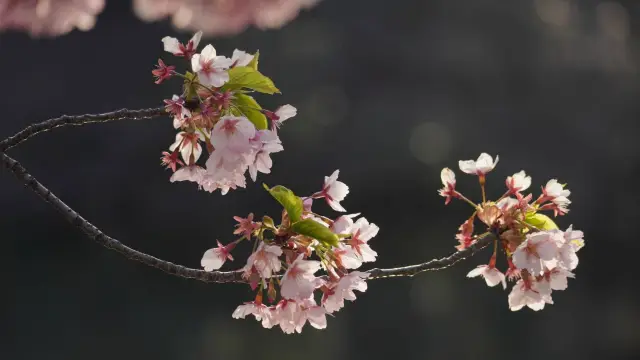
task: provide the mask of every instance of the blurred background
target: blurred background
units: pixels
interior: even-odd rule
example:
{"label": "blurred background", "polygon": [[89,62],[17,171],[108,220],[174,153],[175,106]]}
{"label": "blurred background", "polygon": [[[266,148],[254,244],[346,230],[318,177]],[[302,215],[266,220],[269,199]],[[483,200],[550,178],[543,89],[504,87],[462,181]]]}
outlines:
{"label": "blurred background", "polygon": [[[507,307],[507,292],[464,275],[491,257],[488,250],[452,268],[415,277],[370,281],[369,290],[330,319],[326,331],[306,327],[301,335],[285,335],[278,330],[266,330],[253,320],[233,320],[230,315],[237,305],[254,297],[248,286],[237,284],[209,284],[173,277],[120,256],[93,243],[2,168],[0,180],[2,250],[0,256],[8,303],[3,311],[0,359],[305,359],[637,359],[640,354],[640,307],[634,262],[640,249],[635,226],[640,198],[636,178],[640,175],[639,108],[640,3],[636,1],[560,0],[515,1],[383,0],[355,1],[325,0],[278,31],[249,30],[232,37],[204,38],[227,56],[236,48],[261,52],[261,70],[273,79],[284,95],[258,99],[268,109],[290,102],[300,110],[279,132],[286,151],[274,155],[273,174],[259,176],[259,182],[286,185],[299,194],[309,194],[320,189],[324,177],[336,169],[352,190],[343,205],[351,212],[360,212],[382,229],[370,244],[379,253],[378,268],[406,265],[450,254],[457,243],[453,236],[468,214],[467,205],[456,201],[445,208],[437,192],[441,167],[457,168],[458,159],[476,159],[481,151],[500,156],[498,167],[488,177],[488,194],[502,195],[505,177],[524,168],[533,178],[535,195],[550,177],[568,183],[573,202],[570,214],[557,220],[563,229],[572,224],[586,233],[586,247],[580,252],[580,265],[566,292],[554,292],[554,304],[537,313],[526,309],[513,313]],[[224,196],[198,191],[194,184],[168,182],[170,172],[159,166],[159,155],[173,142],[175,133],[168,117],[146,121],[113,123],[61,129],[38,136],[9,152],[65,202],[110,235],[136,249],[173,262],[197,268],[204,250],[233,238],[234,215],[278,215],[279,208],[258,183]],[[22,33],[0,33],[0,135],[6,138],[29,124],[64,114],[100,113],[121,108],[157,107],[179,89],[178,81],[154,85],[151,70],[159,57],[170,58],[162,49],[161,37],[171,35],[187,41],[190,32],[177,33],[168,21],[149,24],[137,20],[128,1],[110,1],[93,29],[52,39],[33,39]],[[480,198],[476,179],[459,173],[458,186],[468,197]],[[242,267],[248,248],[242,247],[228,268]]]}

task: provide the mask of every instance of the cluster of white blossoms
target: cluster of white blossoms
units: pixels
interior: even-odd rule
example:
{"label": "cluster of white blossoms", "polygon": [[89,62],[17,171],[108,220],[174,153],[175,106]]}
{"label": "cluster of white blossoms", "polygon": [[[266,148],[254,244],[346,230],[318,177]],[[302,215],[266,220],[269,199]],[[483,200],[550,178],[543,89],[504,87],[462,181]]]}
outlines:
{"label": "cluster of white blossoms", "polygon": [[[478,176],[482,191],[482,202],[478,204],[473,202],[456,190],[456,181],[454,172],[448,168],[442,169],[441,178],[444,187],[439,191],[440,195],[446,198],[445,204],[454,198],[465,201],[474,207],[474,213],[462,224],[456,237],[459,243],[456,247],[459,251],[470,246],[480,238],[491,234],[495,235],[493,254],[488,264],[479,266],[467,274],[468,277],[482,276],[490,287],[500,284],[506,290],[507,280],[515,282],[508,299],[510,309],[516,311],[526,306],[533,310],[542,310],[546,304],[553,304],[551,294],[553,290],[565,290],[568,285],[567,278],[574,278],[573,270],[578,266],[577,251],[584,246],[583,232],[575,230],[571,226],[565,231],[560,230],[553,220],[540,212],[551,211],[554,216],[564,215],[568,213],[570,191],[555,179],[549,180],[542,189],[542,193],[534,202],[532,194],[523,194],[531,185],[531,178],[523,170],[506,178],[506,191],[497,201],[487,201],[485,192],[486,175],[497,165],[498,157],[494,160],[490,155],[484,153],[476,160],[459,161],[460,170],[465,173]],[[505,253],[507,269],[505,273],[496,268],[496,258],[499,248]],[[474,223],[476,218],[487,226],[487,232],[474,236]]]}
{"label": "cluster of white blossoms", "polygon": [[[300,333],[307,322],[316,329],[324,329],[327,325],[326,315],[335,313],[345,306],[345,300],[352,301],[356,299],[356,291],[363,292],[368,288],[365,280],[370,274],[356,270],[365,262],[374,262],[378,254],[367,244],[380,231],[377,226],[358,214],[342,215],[333,220],[312,211],[313,199],[324,199],[334,210],[346,212],[340,203],[349,192],[349,187],[337,179],[339,173],[337,169],[331,176],[326,177],[322,190],[302,199],[280,185],[266,190],[284,207],[281,224],[277,227],[271,218],[266,216],[259,222],[254,221],[252,213],[246,218],[234,217],[238,223],[235,233],[241,237],[226,245],[220,244],[204,253],[201,264],[205,271],[217,270],[228,260],[232,260],[231,251],[243,240],[253,243],[253,250],[243,269],[243,276],[257,293],[254,300],[241,305],[231,314],[235,318],[244,318],[250,314],[266,328],[278,326],[287,334]],[[327,275],[315,276],[322,268]]]}
{"label": "cluster of white blossoms", "polygon": [[[246,172],[255,182],[258,172],[269,173],[272,165],[271,154],[284,150],[276,130],[284,121],[296,115],[296,108],[286,104],[274,111],[264,110],[250,94],[254,92],[269,94],[280,93],[272,81],[258,71],[258,53],[251,54],[236,49],[231,58],[219,55],[211,44],[205,46],[199,54],[197,50],[202,35],[199,31],[184,45],[175,38],[163,37],[164,50],[189,61],[192,72],[182,74],[175,71],[175,66],[167,65],[161,58],[153,72],[157,84],[175,76],[183,78],[183,93],[165,101],[166,109],[173,117],[173,127],[179,131],[168,152],[163,152],[162,163],[173,171],[170,181],[189,181],[197,183],[200,189],[211,192],[219,189],[223,195],[231,189],[246,186]],[[204,150],[209,154],[204,167],[197,164]]]}

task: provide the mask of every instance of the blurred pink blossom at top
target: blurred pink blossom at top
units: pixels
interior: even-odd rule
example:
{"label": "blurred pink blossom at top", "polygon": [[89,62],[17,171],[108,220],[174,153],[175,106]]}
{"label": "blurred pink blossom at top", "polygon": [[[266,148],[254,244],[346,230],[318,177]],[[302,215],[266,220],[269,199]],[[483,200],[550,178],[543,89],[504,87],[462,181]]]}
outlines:
{"label": "blurred pink blossom at top", "polygon": [[94,27],[97,15],[102,11],[105,5],[105,0],[0,0],[0,31],[9,29],[27,32],[33,36],[57,36],[65,34],[75,29],[86,31]]}
{"label": "blurred pink blossom at top", "polygon": [[296,18],[301,9],[308,9],[321,0],[134,0],[134,12],[145,21],[156,21],[171,16],[173,25],[179,29],[195,31],[201,30],[207,35],[232,35],[243,31],[250,26],[254,26],[262,30],[279,28]]}

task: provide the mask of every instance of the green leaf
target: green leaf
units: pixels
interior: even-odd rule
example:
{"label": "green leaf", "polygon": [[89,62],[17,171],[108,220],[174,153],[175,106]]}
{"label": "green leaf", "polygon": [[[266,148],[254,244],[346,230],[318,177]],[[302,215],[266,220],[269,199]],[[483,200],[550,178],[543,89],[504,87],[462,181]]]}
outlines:
{"label": "green leaf", "polygon": [[223,86],[223,90],[234,90],[244,88],[267,94],[280,93],[280,89],[276,88],[272,80],[264,75],[254,68],[249,66],[240,66],[229,69],[228,73],[230,78],[228,82]]}
{"label": "green leaf", "polygon": [[198,97],[197,96],[197,86],[193,82],[198,80],[196,75],[192,73],[187,71],[185,75],[186,79],[185,78],[183,87],[184,91],[184,96],[186,100],[193,100]]}
{"label": "green leaf", "polygon": [[249,63],[247,66],[254,69],[254,70],[258,70],[258,69],[259,51],[256,51],[253,58]]}
{"label": "green leaf", "polygon": [[303,208],[303,204],[302,199],[295,195],[292,191],[287,188],[283,186],[277,185],[270,189],[266,184],[262,184],[265,188],[284,208],[287,212],[288,216],[292,223],[298,222],[302,216]]}
{"label": "green leaf", "polygon": [[233,104],[239,108],[232,108],[231,112],[237,116],[244,115],[255,125],[256,129],[260,130],[264,130],[268,128],[268,124],[266,116],[260,111],[261,108],[254,98],[248,95],[240,93],[236,93],[232,96],[234,96]]}
{"label": "green leaf", "polygon": [[525,217],[524,222],[539,229],[544,230],[549,230],[558,229],[558,227],[552,219],[545,215],[541,213],[532,212],[528,212]]}
{"label": "green leaf", "polygon": [[331,246],[335,247],[338,246],[339,239],[337,235],[333,233],[330,229],[324,226],[316,221],[312,219],[304,219],[293,224],[291,228],[295,233],[313,238],[317,240],[324,245]]}

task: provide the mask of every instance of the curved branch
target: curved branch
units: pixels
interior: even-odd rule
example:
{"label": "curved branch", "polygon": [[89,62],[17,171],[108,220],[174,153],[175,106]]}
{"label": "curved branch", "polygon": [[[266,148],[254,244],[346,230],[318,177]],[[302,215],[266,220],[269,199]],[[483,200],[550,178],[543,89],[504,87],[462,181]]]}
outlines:
{"label": "curved branch", "polygon": [[10,170],[25,186],[29,188],[63,215],[67,221],[79,228],[90,238],[105,247],[116,251],[128,258],[158,269],[179,277],[196,279],[201,281],[222,283],[231,282],[243,282],[240,271],[218,272],[206,272],[201,270],[189,268],[160,259],[128,247],[117,240],[108,236],[68,206],[30,174],[26,170],[20,163],[1,151],[0,154],[4,167]]}
{"label": "curved branch", "polygon": [[[29,173],[19,162],[7,155],[5,151],[42,132],[48,131],[61,126],[72,125],[76,126],[91,123],[106,122],[129,119],[136,120],[147,119],[161,116],[166,114],[164,107],[136,110],[123,109],[101,114],[88,114],[76,116],[70,116],[66,115],[29,126],[16,134],[0,142],[0,155],[4,167],[11,171],[25,186],[29,188],[63,215],[67,221],[79,228],[90,238],[106,248],[114,250],[128,258],[179,277],[199,280],[204,282],[223,283],[242,283],[247,282],[242,276],[242,270],[228,271],[216,271],[208,272],[198,269],[190,268],[157,258],[129,247],[117,240],[107,235],[67,205]],[[370,273],[369,279],[375,279],[406,276],[411,277],[422,272],[443,269],[449,267],[462,260],[471,256],[491,243],[496,238],[492,233],[480,238],[468,248],[454,253],[447,257],[431,260],[424,263],[395,268],[383,269],[375,268],[365,272]]]}
{"label": "curved branch", "polygon": [[0,142],[0,152],[4,152],[13,147],[42,132],[48,131],[58,127],[69,125],[77,126],[90,123],[105,122],[130,119],[137,120],[148,119],[161,116],[167,114],[164,107],[134,110],[122,109],[116,111],[99,114],[87,114],[74,116],[64,115],[58,118],[47,120],[43,122],[31,125],[14,135]]}

